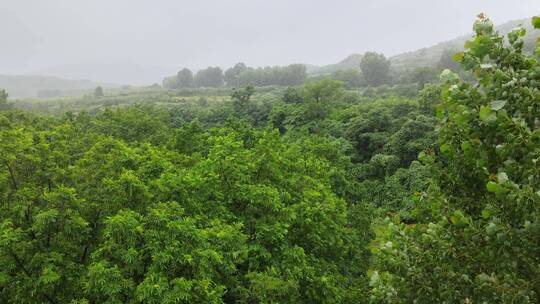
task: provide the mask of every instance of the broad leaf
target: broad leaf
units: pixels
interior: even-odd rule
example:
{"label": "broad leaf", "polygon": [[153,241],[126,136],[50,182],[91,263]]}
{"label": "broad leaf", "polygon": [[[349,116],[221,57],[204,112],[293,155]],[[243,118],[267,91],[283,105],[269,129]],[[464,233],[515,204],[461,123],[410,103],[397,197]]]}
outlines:
{"label": "broad leaf", "polygon": [[503,192],[504,188],[499,184],[491,181],[487,183],[486,187],[489,192],[495,193],[499,193]]}
{"label": "broad leaf", "polygon": [[490,107],[484,106],[482,106],[480,110],[479,115],[480,120],[484,121],[485,122],[490,122],[496,120],[496,116],[494,112],[492,111]]}
{"label": "broad leaf", "polygon": [[460,62],[462,61],[464,56],[464,52],[460,52],[455,54],[454,53],[453,57],[452,57],[454,61]]}
{"label": "broad leaf", "polygon": [[491,103],[491,109],[495,111],[497,111],[501,109],[506,105],[507,101],[503,100],[496,100],[492,102]]}

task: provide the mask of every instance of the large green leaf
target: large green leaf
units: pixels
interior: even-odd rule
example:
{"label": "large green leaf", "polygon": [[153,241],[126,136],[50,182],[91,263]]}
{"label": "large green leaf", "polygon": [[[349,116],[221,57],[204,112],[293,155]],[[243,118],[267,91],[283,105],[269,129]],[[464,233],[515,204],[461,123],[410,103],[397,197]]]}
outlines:
{"label": "large green leaf", "polygon": [[452,58],[453,58],[454,61],[460,62],[462,61],[464,56],[464,52],[459,52],[455,54],[454,54]]}
{"label": "large green leaf", "polygon": [[504,100],[496,100],[492,102],[491,103],[491,109],[495,111],[497,111],[501,109],[505,106],[507,102]]}
{"label": "large green leaf", "polygon": [[450,220],[452,223],[453,224],[457,226],[463,226],[467,225],[469,221],[467,217],[459,210],[457,210],[450,216]]}
{"label": "large green leaf", "polygon": [[534,16],[532,19],[532,24],[534,28],[539,29],[540,29],[540,16]]}
{"label": "large green leaf", "polygon": [[491,122],[497,119],[495,114],[490,107],[485,106],[481,106],[481,107],[479,114],[479,119],[485,122]]}
{"label": "large green leaf", "polygon": [[496,193],[500,193],[504,191],[504,188],[499,184],[491,181],[487,183],[486,187],[489,192]]}

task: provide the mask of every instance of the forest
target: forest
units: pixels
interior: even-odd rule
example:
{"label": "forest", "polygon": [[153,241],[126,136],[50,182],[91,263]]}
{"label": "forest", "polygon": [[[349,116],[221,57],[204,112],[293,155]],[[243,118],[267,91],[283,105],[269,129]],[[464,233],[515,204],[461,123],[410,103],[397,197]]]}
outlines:
{"label": "forest", "polygon": [[[540,39],[533,45],[524,40],[526,29],[519,26],[502,36],[489,18],[481,14],[473,25],[474,36],[465,42],[463,51],[447,51],[436,64],[397,73],[382,53],[370,52],[363,55],[357,69],[309,77],[306,66],[298,64],[260,68],[239,63],[227,69],[211,67],[194,72],[187,68],[163,80],[163,86],[111,89],[99,87],[82,97],[30,100],[11,99],[7,91],[0,89],[0,303],[157,303],[540,303]],[[528,26],[534,31],[540,29],[540,17],[533,17]]]}

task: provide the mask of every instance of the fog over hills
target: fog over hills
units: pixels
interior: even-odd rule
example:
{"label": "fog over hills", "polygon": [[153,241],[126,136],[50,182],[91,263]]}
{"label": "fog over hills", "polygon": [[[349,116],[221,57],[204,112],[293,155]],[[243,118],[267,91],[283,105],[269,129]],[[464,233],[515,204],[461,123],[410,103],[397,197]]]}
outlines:
{"label": "fog over hills", "polygon": [[23,1],[3,1],[0,13],[0,32],[3,42],[0,52],[0,74],[27,75],[46,75],[74,79],[86,79],[124,84],[152,84],[184,67],[196,70],[212,66],[229,67],[240,61],[250,66],[271,66],[302,62],[319,66],[339,61],[348,54],[372,51],[382,52],[388,57],[435,44],[469,32],[471,22],[479,12],[484,12],[497,23],[528,17],[540,10],[540,0],[522,0],[519,5],[507,0],[475,1],[457,0],[451,1],[414,0],[410,1],[350,0],[338,0],[336,5],[329,6],[327,1],[317,0],[285,1],[242,0],[228,1],[204,0],[197,1],[175,0],[141,1],[123,0],[108,1],[56,0],[46,1],[27,0]]}
{"label": "fog over hills", "polygon": [[[60,0],[43,2],[7,2],[0,12],[0,34],[6,43],[0,49],[0,88],[5,88],[12,97],[36,97],[45,94],[73,95],[87,92],[96,86],[113,87],[124,85],[151,85],[187,66],[194,71],[211,66],[218,66],[225,69],[241,61],[250,66],[266,66],[285,65],[297,62],[305,63],[309,75],[326,75],[339,70],[358,69],[363,54],[367,51],[381,52],[390,59],[395,70],[434,65],[445,50],[461,48],[468,35],[460,36],[470,31],[470,22],[479,11],[484,11],[497,23],[531,16],[532,12],[540,11],[540,2],[527,0],[518,7],[507,1],[481,1],[460,6],[461,0],[450,3],[416,0],[415,11],[407,5],[380,1],[354,1],[344,0],[330,9],[320,1],[303,0],[293,3],[281,0],[271,2],[242,0],[227,4],[206,0],[194,5],[183,6],[185,1],[159,1],[160,6],[122,0],[111,3],[101,0],[88,2]],[[530,31],[526,39],[530,46],[534,38],[529,19],[521,19],[498,26],[504,34],[521,22]],[[130,13],[117,23],[118,16],[124,12],[127,6]]]}
{"label": "fog over hills", "polygon": [[101,86],[104,88],[112,88],[119,87],[119,85],[110,83],[98,82],[87,80],[78,80],[68,79],[52,76],[26,75],[0,75],[0,88],[6,89],[11,98],[32,98],[39,97],[43,98],[81,95],[91,93],[97,86]]}
{"label": "fog over hills", "polygon": [[[449,50],[454,51],[462,50],[466,41],[471,38],[471,34],[466,34],[447,41],[441,42],[435,45],[396,55],[390,57],[392,68],[398,71],[420,67],[435,66],[440,59],[444,52]],[[312,65],[307,71],[313,75],[320,75],[329,74],[338,70],[343,70],[350,69],[359,70],[359,64],[363,55],[355,53],[350,55],[343,60],[337,63],[318,67]],[[540,34],[539,31],[533,29],[529,18],[505,22],[496,27],[499,32],[504,35],[519,25],[523,26],[527,31],[525,38],[525,50],[532,50],[534,43]]]}
{"label": "fog over hills", "polygon": [[[143,65],[126,62],[114,62],[110,63],[103,62],[99,63],[88,63],[68,64],[48,67],[36,71],[35,74],[44,75],[59,75],[71,79],[85,79],[98,80],[102,82],[136,85],[144,85],[151,84],[158,82],[163,75],[176,72],[176,67],[172,66],[168,67],[149,65]],[[105,75],[103,71],[109,71]]]}
{"label": "fog over hills", "polygon": [[[66,75],[65,78],[53,76],[19,75],[0,75],[0,88],[6,88],[11,96],[16,98],[39,97],[44,94],[55,94],[54,90],[60,90],[56,94],[60,96],[78,95],[89,92],[98,85],[107,88],[114,88],[123,85],[144,85],[156,83],[160,83],[164,75],[176,75],[176,68],[172,66],[167,67],[143,66],[126,63],[97,63],[87,64],[67,65],[47,68],[35,73],[39,75]],[[472,34],[467,34],[432,46],[423,48],[389,57],[393,69],[397,71],[436,65],[444,52],[448,50],[456,51],[462,49],[466,40],[470,38]],[[363,55],[358,53],[353,53],[337,63],[319,66],[306,64],[309,75],[321,75],[330,74],[340,70],[359,70],[359,65]],[[526,48],[531,48],[540,33],[532,28],[530,18],[526,18],[507,22],[497,26],[497,30],[503,34],[522,24],[527,30],[527,34],[524,39]],[[106,75],[102,74],[103,69],[111,72]],[[124,82],[114,82],[119,79],[124,79]]]}

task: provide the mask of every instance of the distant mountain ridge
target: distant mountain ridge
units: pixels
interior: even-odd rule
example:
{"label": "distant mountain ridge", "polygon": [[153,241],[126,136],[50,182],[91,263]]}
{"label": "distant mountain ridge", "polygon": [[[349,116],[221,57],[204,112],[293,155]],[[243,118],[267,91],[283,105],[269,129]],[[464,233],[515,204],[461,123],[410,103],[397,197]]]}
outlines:
{"label": "distant mountain ridge", "polygon": [[[66,78],[51,76],[23,75],[0,75],[0,89],[6,89],[11,98],[57,97],[81,95],[91,93],[95,87],[100,86],[106,89],[120,87],[121,85],[112,83],[87,80],[75,80]],[[473,34],[468,34],[432,46],[396,55],[389,58],[393,70],[398,73],[416,68],[423,67],[435,66],[446,51],[450,50],[461,51],[466,40],[470,39]],[[308,75],[315,76],[331,74],[341,70],[360,70],[360,63],[364,54],[353,53],[338,63],[320,66],[306,64]],[[540,31],[533,29],[530,18],[506,22],[495,27],[499,32],[505,35],[520,24],[526,28],[527,34],[524,39],[526,49],[532,50]],[[122,73],[136,73],[140,68],[132,68]],[[69,67],[54,74],[69,71]],[[150,74],[159,75],[158,69]],[[100,69],[101,65],[94,68]],[[154,80],[159,83],[159,78]],[[118,69],[126,68],[119,66]]]}
{"label": "distant mountain ridge", "polygon": [[0,75],[0,89],[5,89],[11,98],[24,98],[47,97],[56,97],[82,95],[86,93],[89,93],[98,86],[105,88],[115,88],[120,87],[120,85],[108,83],[89,81],[91,80],[74,80],[50,76],[26,75]]}
{"label": "distant mountain ridge", "polygon": [[354,53],[350,55],[338,63],[324,66],[320,67],[311,65],[307,66],[307,70],[308,74],[330,74],[340,70],[354,69],[358,69],[361,61],[363,57],[363,54]]}
{"label": "distant mountain ridge", "polygon": [[[472,33],[461,36],[448,41],[442,42],[430,47],[423,48],[413,51],[407,52],[390,57],[389,59],[394,70],[399,72],[405,70],[429,66],[435,66],[438,62],[445,51],[452,50],[462,50],[465,42],[472,37]],[[315,66],[308,68],[309,75],[321,75],[330,74],[340,70],[360,70],[359,64],[363,54],[353,54],[338,63],[319,67]],[[497,31],[505,35],[520,24],[527,30],[527,34],[524,39],[525,41],[525,49],[532,49],[539,34],[539,31],[533,29],[530,18],[515,20],[496,26]]]}

